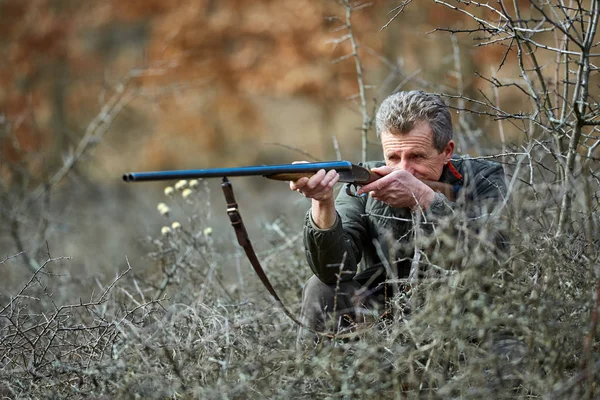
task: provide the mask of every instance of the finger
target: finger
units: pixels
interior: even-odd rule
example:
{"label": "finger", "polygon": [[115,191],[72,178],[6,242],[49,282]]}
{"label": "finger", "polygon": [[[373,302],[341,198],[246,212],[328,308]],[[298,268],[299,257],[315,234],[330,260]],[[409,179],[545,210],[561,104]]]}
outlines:
{"label": "finger", "polygon": [[301,188],[305,187],[309,179],[307,177],[303,177],[295,181],[290,181],[290,189],[295,191],[296,190],[303,189]]}
{"label": "finger", "polygon": [[325,170],[321,168],[316,174],[311,177],[310,178],[306,184],[306,187],[310,190],[317,188],[324,178],[326,174]]}
{"label": "finger", "polygon": [[338,182],[340,178],[339,174],[336,172],[329,171],[325,178],[321,182],[319,187],[321,188],[320,193],[325,197],[331,197],[333,194],[333,188]]}
{"label": "finger", "polygon": [[380,166],[382,167],[378,167],[371,169],[371,171],[383,176],[395,171],[395,169],[391,167],[387,166]]}
{"label": "finger", "polygon": [[369,188],[370,189],[374,188],[369,186],[373,185],[371,184],[363,186],[362,186],[356,191],[356,195],[358,196],[362,195],[366,193],[368,193],[370,192]]}
{"label": "finger", "polygon": [[322,181],[317,188],[312,191],[306,192],[307,196],[313,198],[317,200],[325,200],[332,197],[333,193],[333,188],[335,184],[339,181],[339,176],[336,172],[328,182]]}
{"label": "finger", "polygon": [[359,188],[358,192],[357,190],[357,195],[360,195],[365,193],[369,193],[373,191],[380,190],[384,187],[385,187],[385,182],[381,182],[385,179],[383,178],[369,184],[363,186]]}
{"label": "finger", "polygon": [[331,183],[335,178],[336,183],[339,179],[339,174],[334,170],[329,170],[321,182],[322,187],[332,187]]}
{"label": "finger", "polygon": [[336,173],[328,184],[328,186],[330,189],[334,187],[339,181],[340,177],[338,173]]}

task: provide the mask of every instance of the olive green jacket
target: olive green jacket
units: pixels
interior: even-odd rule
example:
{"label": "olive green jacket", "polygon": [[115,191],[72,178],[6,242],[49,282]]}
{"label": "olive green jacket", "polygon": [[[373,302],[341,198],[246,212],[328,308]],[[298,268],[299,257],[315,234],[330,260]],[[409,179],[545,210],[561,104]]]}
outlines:
{"label": "olive green jacket", "polygon": [[[434,201],[424,213],[418,215],[407,208],[394,208],[369,196],[355,197],[347,195],[343,189],[335,200],[337,219],[330,229],[320,229],[313,222],[310,209],[306,215],[304,230],[304,241],[307,260],[314,274],[325,283],[337,283],[341,265],[343,271],[341,281],[354,279],[357,272],[375,269],[384,270],[380,255],[385,255],[388,259],[389,265],[397,265],[399,278],[409,276],[410,263],[397,261],[409,259],[412,255],[410,244],[415,218],[418,218],[425,234],[433,234],[436,222],[461,210],[468,220],[474,220],[489,212],[491,206],[501,203],[506,193],[504,173],[501,165],[492,161],[453,158],[450,164],[444,168],[440,181],[453,185],[457,198],[457,202],[451,202],[442,193],[436,193]],[[493,240],[499,247],[503,247],[505,242],[503,234],[499,232]],[[370,162],[364,165],[368,168],[386,165],[382,162]]]}

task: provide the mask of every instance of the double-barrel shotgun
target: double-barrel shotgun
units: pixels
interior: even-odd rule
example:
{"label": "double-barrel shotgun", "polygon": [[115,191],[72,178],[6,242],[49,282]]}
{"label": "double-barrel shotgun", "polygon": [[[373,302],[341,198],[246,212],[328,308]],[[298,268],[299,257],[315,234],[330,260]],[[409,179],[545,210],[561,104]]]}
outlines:
{"label": "double-barrel shotgun", "polygon": [[[328,162],[322,162],[287,164],[250,166],[230,168],[200,169],[147,172],[135,172],[123,174],[123,180],[127,182],[192,179],[234,177],[241,176],[261,176],[271,179],[283,181],[294,181],[304,177],[310,177],[322,169],[326,171],[336,170],[340,177],[339,182],[346,183],[346,191],[350,196],[354,196],[353,188],[371,183],[378,179],[382,176],[362,166],[346,161],[332,161]],[[443,193],[449,200],[453,201],[455,197],[455,190],[451,185],[440,182],[421,180],[435,191]]]}

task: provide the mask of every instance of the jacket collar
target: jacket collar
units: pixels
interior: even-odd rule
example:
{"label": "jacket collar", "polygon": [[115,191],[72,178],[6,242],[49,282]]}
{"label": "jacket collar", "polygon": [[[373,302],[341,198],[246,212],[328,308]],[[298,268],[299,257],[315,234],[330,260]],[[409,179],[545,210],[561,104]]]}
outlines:
{"label": "jacket collar", "polygon": [[450,160],[444,167],[439,181],[441,182],[448,183],[454,185],[463,185],[463,176],[455,167]]}

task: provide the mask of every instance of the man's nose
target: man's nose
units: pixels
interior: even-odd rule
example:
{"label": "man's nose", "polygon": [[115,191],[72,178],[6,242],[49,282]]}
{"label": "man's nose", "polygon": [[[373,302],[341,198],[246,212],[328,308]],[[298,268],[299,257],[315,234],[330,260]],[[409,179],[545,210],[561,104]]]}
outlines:
{"label": "man's nose", "polygon": [[400,169],[404,170],[414,175],[414,170],[413,166],[411,162],[405,159],[403,159],[402,161],[401,159],[400,166],[399,164]]}

